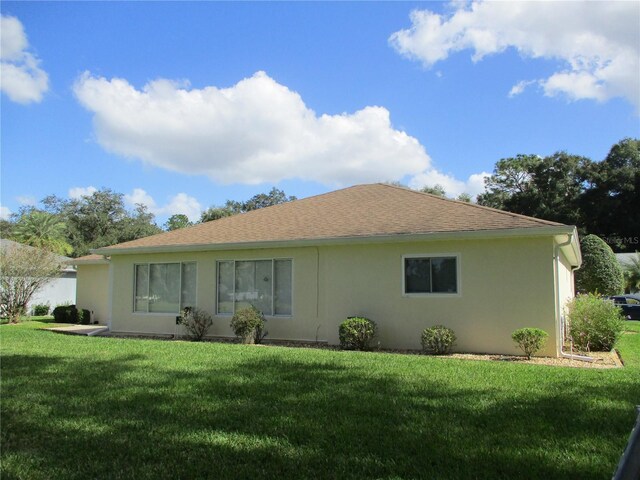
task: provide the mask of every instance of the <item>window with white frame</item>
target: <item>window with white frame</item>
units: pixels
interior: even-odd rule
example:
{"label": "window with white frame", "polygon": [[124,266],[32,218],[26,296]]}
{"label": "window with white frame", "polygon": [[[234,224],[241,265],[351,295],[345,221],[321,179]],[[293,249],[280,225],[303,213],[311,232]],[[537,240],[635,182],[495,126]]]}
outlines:
{"label": "window with white frame", "polygon": [[265,315],[288,316],[292,315],[292,259],[271,259],[267,260],[226,260],[217,262],[217,314],[233,314],[236,310],[250,306],[254,306]]}
{"label": "window with white frame", "polygon": [[426,255],[403,256],[404,294],[455,294],[459,293],[458,278],[458,256],[453,256],[437,255],[432,256]]}
{"label": "window with white frame", "polygon": [[134,282],[135,287],[134,298],[134,312],[153,313],[179,313],[183,308],[196,306],[196,262],[187,263],[152,263],[135,265]]}

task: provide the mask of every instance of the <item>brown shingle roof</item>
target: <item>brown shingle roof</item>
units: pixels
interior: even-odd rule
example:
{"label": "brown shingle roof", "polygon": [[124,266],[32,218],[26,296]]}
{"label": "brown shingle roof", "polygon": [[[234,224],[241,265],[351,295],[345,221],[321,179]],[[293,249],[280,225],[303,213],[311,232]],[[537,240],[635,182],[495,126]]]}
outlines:
{"label": "brown shingle roof", "polygon": [[383,184],[368,184],[355,186],[307,198],[221,219],[112,246],[97,251],[107,254],[117,254],[118,250],[215,245],[316,240],[381,236],[521,229],[559,226],[563,224],[533,218],[467,203],[450,200],[404,188]]}

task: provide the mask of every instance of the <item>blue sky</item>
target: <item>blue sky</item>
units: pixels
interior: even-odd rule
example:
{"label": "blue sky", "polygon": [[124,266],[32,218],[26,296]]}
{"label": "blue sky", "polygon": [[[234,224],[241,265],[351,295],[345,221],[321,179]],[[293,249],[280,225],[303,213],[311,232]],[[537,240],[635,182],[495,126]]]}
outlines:
{"label": "blue sky", "polygon": [[201,210],[229,199],[243,200],[275,186],[301,198],[358,183],[397,180],[416,188],[441,183],[452,197],[464,191],[477,195],[481,189],[483,175],[492,171],[496,160],[522,153],[545,155],[561,150],[602,160],[612,145],[624,137],[640,137],[640,2],[540,2],[448,3],[424,2],[345,3],[209,2],[2,2],[1,205],[3,217],[52,193],[67,199],[105,186],[126,195],[128,203],[147,203],[161,225],[172,213],[185,213],[196,220]]}

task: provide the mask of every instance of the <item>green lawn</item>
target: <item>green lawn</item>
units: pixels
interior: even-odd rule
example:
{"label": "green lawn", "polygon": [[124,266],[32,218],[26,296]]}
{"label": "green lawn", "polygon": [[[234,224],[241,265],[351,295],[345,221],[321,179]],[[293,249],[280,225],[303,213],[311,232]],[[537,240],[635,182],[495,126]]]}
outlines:
{"label": "green lawn", "polygon": [[543,478],[608,479],[612,475],[635,420],[634,404],[640,403],[640,322],[626,322],[633,332],[624,336],[619,348],[628,366],[614,370],[591,370],[508,363],[469,361],[421,356],[253,346],[67,336],[39,330],[43,323],[0,326],[2,382],[1,404],[1,471],[3,479],[172,478],[295,478],[381,478],[386,479]]}

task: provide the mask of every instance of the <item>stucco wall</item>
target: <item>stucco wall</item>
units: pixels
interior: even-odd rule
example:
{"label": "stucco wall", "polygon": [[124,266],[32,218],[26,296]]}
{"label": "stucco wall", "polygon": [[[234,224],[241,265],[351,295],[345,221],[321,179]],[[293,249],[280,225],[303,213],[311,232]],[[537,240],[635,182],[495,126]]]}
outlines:
{"label": "stucco wall", "polygon": [[[244,250],[238,251],[185,253],[181,254],[137,255],[113,256],[111,260],[113,266],[114,296],[111,330],[119,332],[165,334],[182,333],[175,325],[176,314],[133,313],[134,264],[150,262],[197,262],[197,306],[213,314],[216,309],[216,260],[243,260],[285,258],[291,258],[293,271],[293,315],[289,317],[267,317],[267,330],[271,339],[326,340],[326,332],[319,328],[317,297],[317,250],[313,248],[297,248],[295,249],[267,249],[255,251]],[[215,317],[213,326],[208,333],[213,336],[234,336],[229,326],[231,316],[220,315]]]}
{"label": "stucco wall", "polygon": [[104,325],[108,323],[109,317],[109,265],[105,264],[90,265],[77,265],[77,285],[76,304],[78,308],[87,309],[92,312],[92,321],[96,321]]}
{"label": "stucco wall", "polygon": [[[134,264],[148,262],[197,262],[197,305],[213,314],[216,300],[216,261],[227,259],[243,260],[250,259],[293,258],[293,315],[289,318],[268,317],[267,328],[270,339],[325,340],[333,344],[338,343],[338,324],[348,316],[363,315],[376,321],[380,331],[379,339],[383,347],[398,348],[420,348],[420,333],[425,327],[440,324],[453,328],[458,336],[457,350],[471,352],[518,353],[510,337],[513,330],[527,326],[535,326],[546,330],[550,336],[545,355],[556,355],[554,246],[552,238],[405,243],[315,247],[172,254],[112,256],[114,298],[111,330],[118,332],[168,334],[176,334],[175,314],[133,313]],[[402,290],[402,256],[411,254],[459,254],[460,290],[459,295],[443,296],[406,297]],[[210,335],[230,335],[229,316],[216,316]]]}
{"label": "stucco wall", "polygon": [[[364,315],[376,321],[380,331],[379,339],[383,346],[395,348],[420,348],[420,334],[424,328],[439,324],[452,328],[458,337],[456,350],[468,352],[518,353],[510,336],[514,329],[529,326],[540,327],[550,334],[546,355],[555,355],[555,326],[553,244],[551,238],[444,242],[327,248],[321,255],[323,268],[321,290],[325,296],[321,303],[325,308],[323,315],[327,320],[328,339],[330,343],[338,343],[338,323],[347,316]],[[404,296],[402,288],[402,256],[409,254],[459,254],[460,294],[452,296],[439,295],[415,297]]]}

